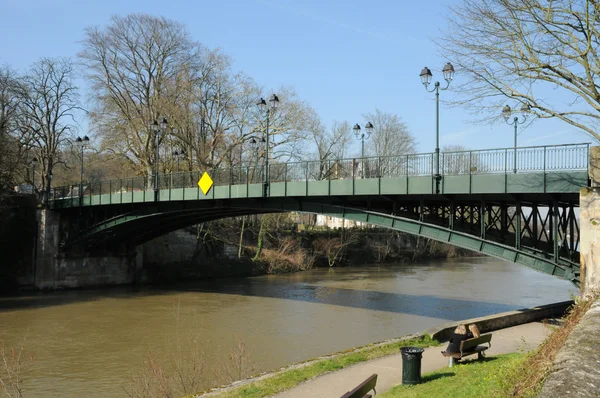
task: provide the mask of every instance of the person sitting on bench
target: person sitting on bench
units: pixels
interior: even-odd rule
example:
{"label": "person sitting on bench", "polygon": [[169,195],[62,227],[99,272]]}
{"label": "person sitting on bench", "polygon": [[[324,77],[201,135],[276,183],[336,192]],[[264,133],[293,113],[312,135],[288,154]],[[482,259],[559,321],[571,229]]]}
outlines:
{"label": "person sitting on bench", "polygon": [[[454,331],[451,338],[450,338],[448,347],[446,348],[445,352],[450,353],[460,353],[460,343],[465,340],[471,337],[470,333],[467,332],[467,328],[465,324],[460,324]],[[444,351],[441,352],[444,353]]]}

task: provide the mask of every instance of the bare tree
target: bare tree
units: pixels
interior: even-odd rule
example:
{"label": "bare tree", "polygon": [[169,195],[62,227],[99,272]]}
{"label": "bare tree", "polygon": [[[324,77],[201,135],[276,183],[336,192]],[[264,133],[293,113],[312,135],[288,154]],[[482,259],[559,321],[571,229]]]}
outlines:
{"label": "bare tree", "polygon": [[442,148],[441,160],[442,172],[445,175],[453,175],[474,174],[484,172],[489,169],[489,165],[486,164],[487,157],[480,151],[471,151],[467,147],[460,145],[447,145]]}
{"label": "bare tree", "polygon": [[407,167],[405,158],[399,155],[415,153],[416,141],[409,129],[400,116],[376,109],[374,113],[369,113],[362,115],[366,120],[371,122],[374,126],[372,135],[368,141],[367,146],[367,151],[369,155],[375,156],[379,159],[370,159],[364,160],[365,164],[360,166],[365,168],[363,175],[373,177],[377,175],[381,176],[389,174],[391,175],[404,174]]}
{"label": "bare tree", "polygon": [[455,104],[467,107],[475,113],[489,115],[482,120],[493,120],[499,116],[501,108],[509,98],[531,108],[532,112],[539,118],[557,118],[586,132],[596,140],[600,140],[600,136],[597,132],[600,122],[600,90],[597,76],[600,72],[599,44],[600,6],[597,1],[567,0],[463,0],[462,5],[453,7],[447,30],[438,42],[441,53],[455,64],[458,73],[467,75],[463,84],[453,87],[459,96]]}
{"label": "bare tree", "polygon": [[76,127],[74,115],[80,109],[78,89],[73,83],[73,66],[70,60],[65,58],[43,58],[31,67],[28,73],[23,79],[26,91],[25,96],[20,106],[18,126],[20,144],[29,147],[25,148],[40,160],[42,177],[42,190],[49,188],[53,167],[62,162],[62,150],[70,144],[73,133]]}
{"label": "bare tree", "polygon": [[470,153],[466,147],[459,145],[447,145],[442,148],[441,162],[442,174],[447,175],[454,175],[469,174],[472,159],[470,159]]}
{"label": "bare tree", "polygon": [[374,113],[366,113],[363,117],[374,125],[372,137],[368,140],[367,151],[372,155],[379,157],[391,156],[414,153],[416,146],[416,141],[409,129],[401,117],[395,114],[376,109]]}
{"label": "bare tree", "polygon": [[21,164],[20,147],[17,139],[18,117],[19,108],[24,97],[25,90],[22,83],[14,71],[7,67],[4,67],[0,69],[0,149],[0,186],[0,191],[8,189],[16,182],[18,169]]}
{"label": "bare tree", "polygon": [[309,160],[318,159],[318,167],[310,168],[311,177],[318,180],[328,178],[339,178],[343,176],[344,170],[340,160],[344,158],[350,142],[351,136],[351,129],[348,122],[339,122],[335,121],[329,131],[323,126],[317,114],[313,111],[313,115],[307,129],[316,151],[316,155],[309,151],[305,154]]}
{"label": "bare tree", "polygon": [[[161,171],[172,171],[175,163],[171,158],[174,149],[182,149],[186,155],[184,163],[188,170],[226,167],[241,163],[244,144],[263,132],[265,120],[255,105],[262,92],[247,75],[232,72],[232,59],[220,51],[207,49],[192,39],[185,26],[175,21],[141,14],[135,14],[124,17],[113,17],[106,28],[87,28],[83,51],[79,55],[88,69],[87,77],[91,80],[95,108],[92,114],[92,125],[102,138],[104,147],[129,159],[131,166],[140,174],[153,175],[156,151],[161,150]],[[296,153],[294,148],[303,132],[306,105],[296,99],[293,90],[282,89],[278,93],[282,101],[281,109],[271,115],[270,130],[276,150],[270,152],[274,158]],[[159,120],[165,116],[171,125],[167,133],[158,137],[150,126],[153,120]]]}
{"label": "bare tree", "polygon": [[[103,140],[103,147],[110,148],[113,152],[126,154],[133,168],[143,174],[151,175],[155,166],[156,136],[149,124],[164,117],[173,122],[183,138],[196,122],[177,113],[183,109],[189,113],[197,113],[197,109],[191,106],[196,94],[193,90],[203,77],[202,61],[206,50],[193,40],[184,26],[174,21],[163,18],[157,18],[142,14],[134,14],[124,17],[113,16],[108,26],[103,29],[93,27],[86,29],[86,37],[83,42],[83,51],[78,55],[87,67],[87,76],[91,83],[95,107],[91,117],[92,125]],[[159,145],[169,137],[160,135]]]}

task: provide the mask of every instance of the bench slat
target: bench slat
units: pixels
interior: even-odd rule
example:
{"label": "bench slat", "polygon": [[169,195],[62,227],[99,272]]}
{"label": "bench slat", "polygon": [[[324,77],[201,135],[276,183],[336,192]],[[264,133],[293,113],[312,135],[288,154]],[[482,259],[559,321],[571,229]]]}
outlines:
{"label": "bench slat", "polygon": [[460,350],[461,352],[472,351],[474,347],[477,347],[478,345],[488,343],[491,347],[491,341],[492,335],[493,334],[490,333],[482,335],[478,338],[473,338],[462,341],[460,346]]}
{"label": "bench slat", "polygon": [[377,378],[377,374],[373,374],[368,378],[352,390],[345,393],[341,398],[363,398],[370,391],[375,389]]}

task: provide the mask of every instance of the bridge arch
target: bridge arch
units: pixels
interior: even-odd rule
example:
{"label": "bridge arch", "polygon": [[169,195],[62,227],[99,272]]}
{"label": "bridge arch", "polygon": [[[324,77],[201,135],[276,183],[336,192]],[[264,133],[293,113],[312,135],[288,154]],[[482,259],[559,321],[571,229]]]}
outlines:
{"label": "bridge arch", "polygon": [[77,245],[83,245],[88,248],[98,245],[129,243],[136,245],[144,243],[154,238],[185,227],[209,221],[225,218],[259,214],[287,212],[297,212],[327,215],[353,221],[361,222],[435,240],[506,261],[517,263],[557,277],[571,281],[574,285],[579,286],[580,278],[578,266],[572,262],[554,258],[551,254],[524,248],[519,249],[505,244],[429,222],[387,213],[353,207],[308,201],[275,200],[255,201],[253,207],[233,207],[221,202],[218,207],[208,207],[201,204],[187,208],[164,208],[159,209],[151,207],[143,211],[125,213],[98,223],[66,240],[63,246],[65,250]]}

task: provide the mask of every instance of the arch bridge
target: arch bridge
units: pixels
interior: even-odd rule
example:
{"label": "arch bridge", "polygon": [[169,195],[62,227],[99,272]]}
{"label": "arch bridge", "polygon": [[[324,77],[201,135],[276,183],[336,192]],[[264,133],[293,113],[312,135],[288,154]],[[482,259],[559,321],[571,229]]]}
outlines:
{"label": "arch bridge", "polygon": [[322,214],[392,229],[432,239],[531,267],[580,285],[578,206],[580,188],[588,186],[589,143],[568,145],[528,147],[440,153],[440,175],[435,174],[435,154],[429,153],[370,158],[268,164],[268,170],[259,164],[206,171],[214,183],[205,194],[198,183],[204,172],[190,171],[160,175],[156,178],[137,177],[54,188],[48,203],[50,209],[60,214],[61,247],[64,252],[79,249],[102,252],[124,245],[138,245],[159,236],[187,226],[222,218],[277,212],[302,212]]}

